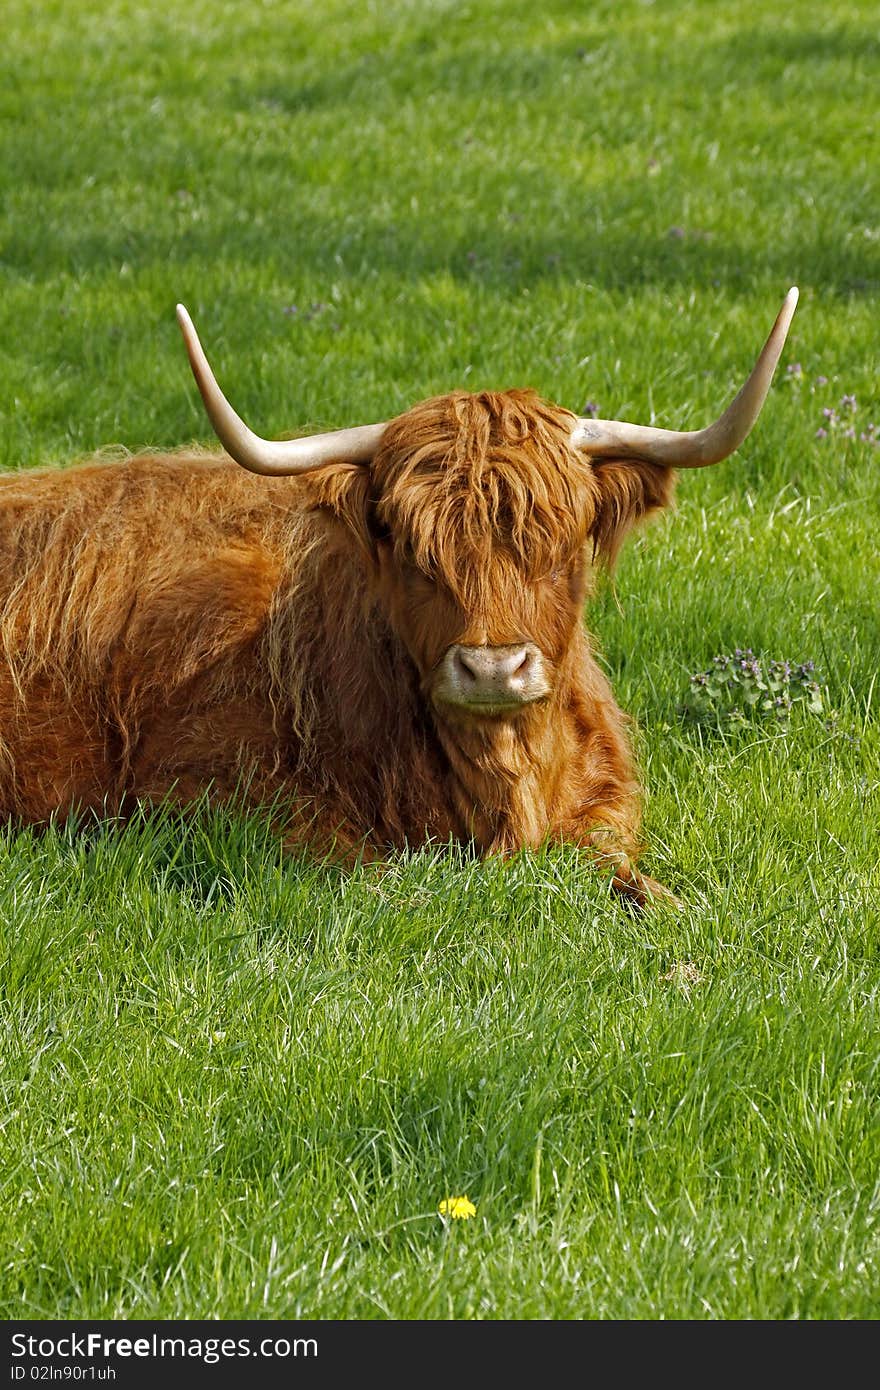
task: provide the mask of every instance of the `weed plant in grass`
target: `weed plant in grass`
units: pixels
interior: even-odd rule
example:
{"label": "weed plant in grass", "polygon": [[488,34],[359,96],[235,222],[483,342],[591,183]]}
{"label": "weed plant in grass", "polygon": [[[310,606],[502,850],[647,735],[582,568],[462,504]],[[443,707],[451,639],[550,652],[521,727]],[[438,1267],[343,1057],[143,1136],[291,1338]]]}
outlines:
{"label": "weed plant in grass", "polygon": [[[189,303],[241,412],[265,435],[384,419],[435,391],[528,384],[570,408],[689,429],[714,416],[743,378],[789,284],[802,289],[785,365],[752,436],[728,463],[681,477],[678,509],[631,544],[587,613],[621,704],[633,713],[646,795],[645,868],[677,891],[684,910],[632,917],[569,850],[482,863],[448,846],[347,873],[283,856],[259,817],[161,810],[131,823],[6,830],[0,849],[0,1223],[0,1306],[6,1318],[874,1318],[878,1312],[878,852],[880,848],[878,342],[880,236],[872,112],[880,58],[872,3],[562,4],[281,3],[221,6],[7,0],[0,68],[0,461],[9,468],[63,462],[106,444],[175,446],[208,435],[174,325],[174,302]],[[691,676],[735,648],[815,663],[834,720],[698,724],[681,717]],[[467,1194],[476,1215],[444,1221],[439,1204]]]}

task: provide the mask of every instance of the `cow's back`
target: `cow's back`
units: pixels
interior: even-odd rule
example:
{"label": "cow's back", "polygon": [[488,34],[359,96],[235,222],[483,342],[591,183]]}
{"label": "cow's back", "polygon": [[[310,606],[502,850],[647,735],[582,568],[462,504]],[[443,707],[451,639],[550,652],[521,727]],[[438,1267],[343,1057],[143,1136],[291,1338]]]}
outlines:
{"label": "cow's back", "polygon": [[0,486],[0,813],[35,822],[77,806],[112,809],[126,792],[159,796],[174,788],[187,797],[212,779],[237,776],[242,744],[272,737],[254,657],[284,562],[286,533],[302,504],[296,480],[266,480],[248,475],[220,455],[184,453],[140,456],[2,476]]}

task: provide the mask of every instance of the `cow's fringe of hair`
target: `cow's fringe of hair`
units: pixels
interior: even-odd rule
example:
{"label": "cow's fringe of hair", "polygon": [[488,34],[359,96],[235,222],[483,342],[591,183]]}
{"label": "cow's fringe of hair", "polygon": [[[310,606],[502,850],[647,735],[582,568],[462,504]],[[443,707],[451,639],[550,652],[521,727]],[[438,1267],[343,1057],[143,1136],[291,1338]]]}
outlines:
{"label": "cow's fringe of hair", "polygon": [[532,391],[484,392],[473,395],[461,392],[423,402],[389,425],[375,469],[382,494],[381,514],[395,534],[407,538],[419,567],[441,578],[467,607],[474,601],[473,586],[478,585],[493,552],[505,551],[527,581],[536,580],[567,561],[583,542],[598,500],[589,462],[570,446],[573,415],[543,401]]}

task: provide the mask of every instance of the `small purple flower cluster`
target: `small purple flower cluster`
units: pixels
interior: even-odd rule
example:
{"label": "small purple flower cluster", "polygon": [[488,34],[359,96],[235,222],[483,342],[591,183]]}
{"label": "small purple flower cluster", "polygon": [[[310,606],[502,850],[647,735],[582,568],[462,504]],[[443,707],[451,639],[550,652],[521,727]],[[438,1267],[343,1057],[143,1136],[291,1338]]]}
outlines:
{"label": "small purple flower cluster", "polygon": [[815,438],[820,439],[827,439],[832,432],[838,432],[839,437],[850,440],[858,438],[859,442],[876,446],[880,445],[880,431],[875,423],[869,423],[858,433],[853,418],[858,408],[856,395],[847,393],[842,396],[838,408],[824,407],[822,413],[824,424],[817,428]]}
{"label": "small purple flower cluster", "polygon": [[[844,392],[837,407],[825,406],[822,410],[822,422],[815,431],[815,439],[826,440],[833,434],[840,438],[880,447],[880,427],[873,423],[867,424],[861,431],[857,430],[854,418],[858,408],[856,394]],[[801,362],[794,362],[787,365],[785,379],[799,388],[808,379]],[[819,374],[814,377],[809,389],[812,395],[818,390],[829,385],[829,377]]]}
{"label": "small purple flower cluster", "polygon": [[301,315],[307,321],[317,317],[325,311],[329,306],[326,302],[316,301],[311,304],[307,309],[303,310],[296,304],[292,303],[287,305],[282,308],[282,312],[285,316],[294,317]]}
{"label": "small purple flower cluster", "polygon": [[795,663],[786,659],[772,660],[757,658],[752,648],[736,648],[733,653],[715,655],[709,669],[690,676],[690,696],[684,707],[686,713],[703,722],[744,723],[748,716],[774,719],[787,725],[795,708],[820,716],[826,711],[822,687],[815,678],[815,666],[811,660]]}

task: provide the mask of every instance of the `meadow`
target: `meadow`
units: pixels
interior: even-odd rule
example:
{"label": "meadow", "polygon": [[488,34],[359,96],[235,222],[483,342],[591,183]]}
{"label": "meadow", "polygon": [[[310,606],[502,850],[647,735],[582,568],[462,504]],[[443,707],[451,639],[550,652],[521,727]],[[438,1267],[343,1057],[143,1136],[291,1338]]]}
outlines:
{"label": "meadow", "polygon": [[[571,409],[683,429],[707,424],[743,381],[790,284],[802,291],[789,342],[761,419],[739,453],[715,468],[681,474],[676,509],[630,541],[585,615],[621,705],[633,715],[645,800],[645,870],[675,890],[684,908],[635,916],[567,849],[484,862],[446,845],[351,871],[284,856],[262,820],[206,809],[194,819],[147,811],[132,823],[4,829],[0,846],[0,1317],[13,1318],[632,1319],[868,1319],[880,1313],[880,1030],[878,1024],[880,893],[880,546],[880,180],[876,156],[880,47],[872,0],[677,0],[526,4],[523,0],[262,1],[6,0],[0,80],[0,467],[65,464],[104,447],[171,447],[211,439],[173,317],[176,300],[188,304],[221,380],[252,427],[267,436],[387,419],[421,398],[453,389],[528,385]],[[693,677],[739,647],[763,662],[814,663],[822,709],[773,714],[687,713]],[[470,1219],[441,1217],[440,1200],[459,1194],[474,1203]]]}

